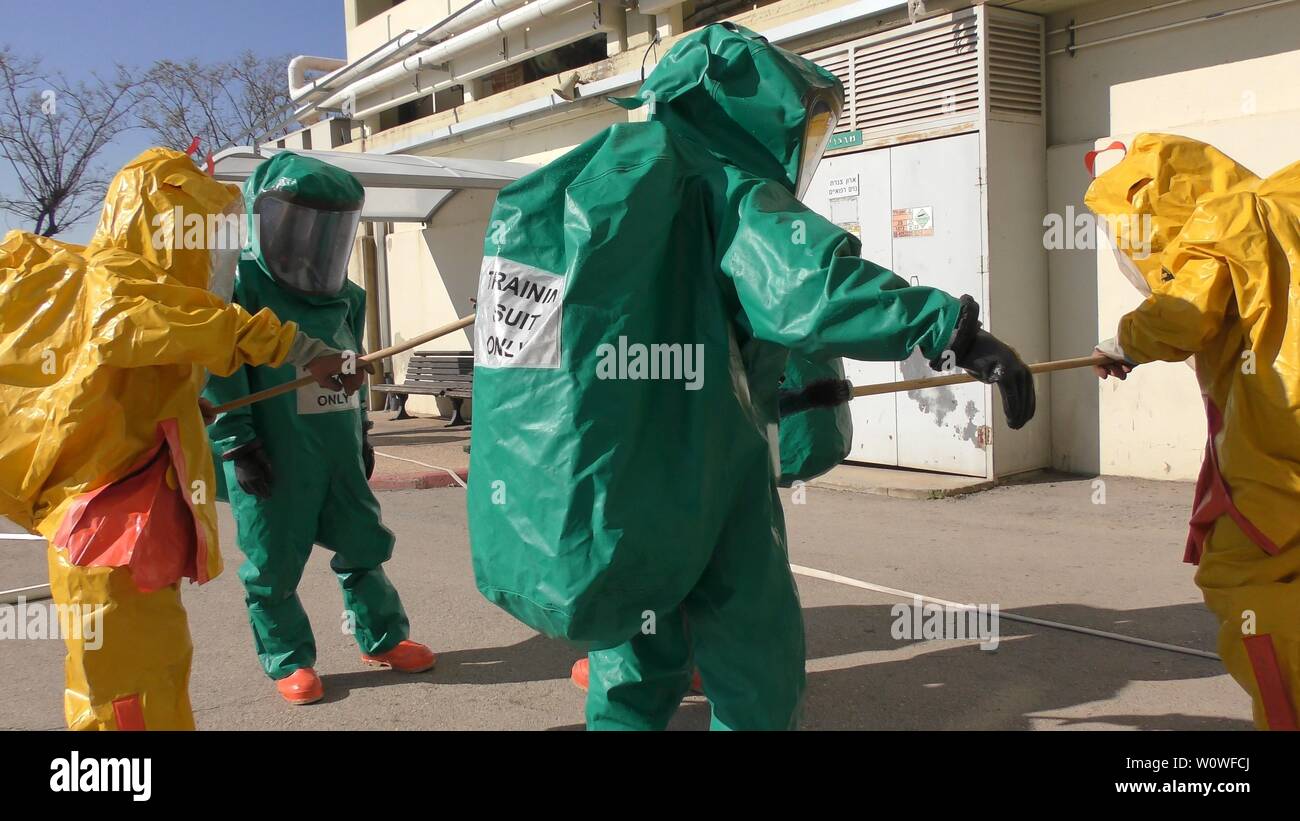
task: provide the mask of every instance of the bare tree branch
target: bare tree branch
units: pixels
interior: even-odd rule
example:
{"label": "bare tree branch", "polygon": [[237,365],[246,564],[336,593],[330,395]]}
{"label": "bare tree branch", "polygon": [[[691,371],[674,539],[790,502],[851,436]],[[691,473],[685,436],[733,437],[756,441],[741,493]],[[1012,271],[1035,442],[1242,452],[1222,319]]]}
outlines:
{"label": "bare tree branch", "polygon": [[34,232],[48,237],[57,234],[98,209],[110,175],[95,163],[100,154],[122,131],[135,126],[129,115],[135,104],[134,92],[138,82],[120,65],[110,80],[93,74],[89,80],[72,84],[59,74],[43,75],[38,59],[22,58],[7,47],[0,49],[0,152],[15,174],[20,191],[14,195],[0,197],[0,208],[33,223]]}
{"label": "bare tree branch", "polygon": [[231,61],[203,64],[193,59],[181,62],[170,60],[157,61],[146,74],[142,82],[138,115],[140,124],[151,131],[162,144],[182,150],[197,136],[208,151],[250,139],[252,131],[290,103],[286,81],[288,56],[263,58],[246,51]]}

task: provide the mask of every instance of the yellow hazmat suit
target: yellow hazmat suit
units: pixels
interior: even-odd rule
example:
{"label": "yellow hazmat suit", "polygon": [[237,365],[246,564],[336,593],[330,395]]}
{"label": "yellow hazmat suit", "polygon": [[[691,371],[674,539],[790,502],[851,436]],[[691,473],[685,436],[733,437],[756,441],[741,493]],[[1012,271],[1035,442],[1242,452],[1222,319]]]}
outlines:
{"label": "yellow hazmat suit", "polygon": [[99,226],[85,249],[15,230],[0,245],[0,514],[47,537],[52,591],[68,647],[65,715],[71,729],[193,728],[187,690],[191,644],[177,584],[182,576],[204,583],[220,572],[214,469],[198,402],[206,370],[227,375],[245,364],[281,364],[296,341],[297,327],[263,310],[254,316],[208,291],[213,230],[239,192],[204,175],[185,154],[158,148],[146,151],[122,169],[109,186]]}
{"label": "yellow hazmat suit", "polygon": [[1300,702],[1300,279],[1294,260],[1300,260],[1300,162],[1261,180],[1207,144],[1169,135],[1142,135],[1128,157],[1093,183],[1085,201],[1100,215],[1153,215],[1151,256],[1144,260],[1130,248],[1121,248],[1138,266],[1152,286],[1152,295],[1121,319],[1117,339],[1120,354],[1133,364],[1194,358],[1209,420],[1209,441],[1197,488],[1185,560],[1200,564],[1195,580],[1220,621],[1219,651],[1230,673],[1252,696],[1257,727],[1297,730],[1296,709]]}

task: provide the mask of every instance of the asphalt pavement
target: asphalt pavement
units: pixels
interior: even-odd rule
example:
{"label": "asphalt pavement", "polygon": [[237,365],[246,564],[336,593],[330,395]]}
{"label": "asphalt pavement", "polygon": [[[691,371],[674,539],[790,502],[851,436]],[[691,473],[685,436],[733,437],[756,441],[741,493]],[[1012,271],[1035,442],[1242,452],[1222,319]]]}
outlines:
{"label": "asphalt pavement", "polygon": [[[1181,560],[1190,485],[1117,478],[1092,479],[1049,475],[965,497],[923,500],[901,499],[806,486],[796,502],[785,492],[792,562],[811,575],[798,575],[808,638],[808,686],[803,726],[808,729],[1250,729],[1250,701],[1212,659],[1000,618],[997,650],[980,650],[979,641],[899,637],[899,605],[912,593],[964,604],[998,605],[1000,611],[1213,653],[1214,624]],[[582,726],[583,695],[567,679],[577,652],[561,642],[542,638],[484,600],[474,588],[466,530],[465,489],[456,486],[380,493],[386,522],[399,538],[389,571],[407,606],[415,637],[441,654],[435,671],[410,676],[365,668],[343,626],[340,594],[323,549],[316,550],[299,589],[315,628],[326,700],[304,708],[284,705],[257,665],[245,617],[232,519],[223,504],[221,528],[227,571],[209,585],[184,590],[196,650],[191,690],[198,726],[204,729],[569,729]],[[0,728],[61,728],[62,644],[56,640],[0,640],[5,697],[0,700]],[[44,547],[38,542],[4,541],[0,543],[0,590],[44,581]],[[672,727],[701,730],[708,724],[708,704],[699,696],[686,700]]]}

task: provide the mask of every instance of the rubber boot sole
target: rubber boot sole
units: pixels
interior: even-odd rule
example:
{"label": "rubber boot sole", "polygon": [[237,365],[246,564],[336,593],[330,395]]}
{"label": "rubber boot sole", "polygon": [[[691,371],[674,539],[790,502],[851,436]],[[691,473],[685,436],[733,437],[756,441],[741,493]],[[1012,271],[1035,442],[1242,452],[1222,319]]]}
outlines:
{"label": "rubber boot sole", "polygon": [[362,660],[364,664],[372,668],[381,669],[393,670],[397,672],[413,674],[426,672],[435,668],[437,664],[437,657],[427,666],[416,669],[404,669],[394,668],[390,663],[362,656]]}

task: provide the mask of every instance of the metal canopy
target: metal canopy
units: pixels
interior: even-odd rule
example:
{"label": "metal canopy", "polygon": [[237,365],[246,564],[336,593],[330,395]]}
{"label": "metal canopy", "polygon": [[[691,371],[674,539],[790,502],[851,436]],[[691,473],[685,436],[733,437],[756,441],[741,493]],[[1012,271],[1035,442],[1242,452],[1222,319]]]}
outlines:
{"label": "metal canopy", "polygon": [[458,191],[464,189],[498,190],[533,170],[534,166],[518,163],[471,159],[269,148],[256,152],[251,146],[236,146],[225,150],[214,157],[214,177],[222,181],[242,184],[259,164],[280,151],[289,150],[330,163],[352,173],[364,187],[366,196],[361,218],[368,221],[428,222],[437,210]]}

